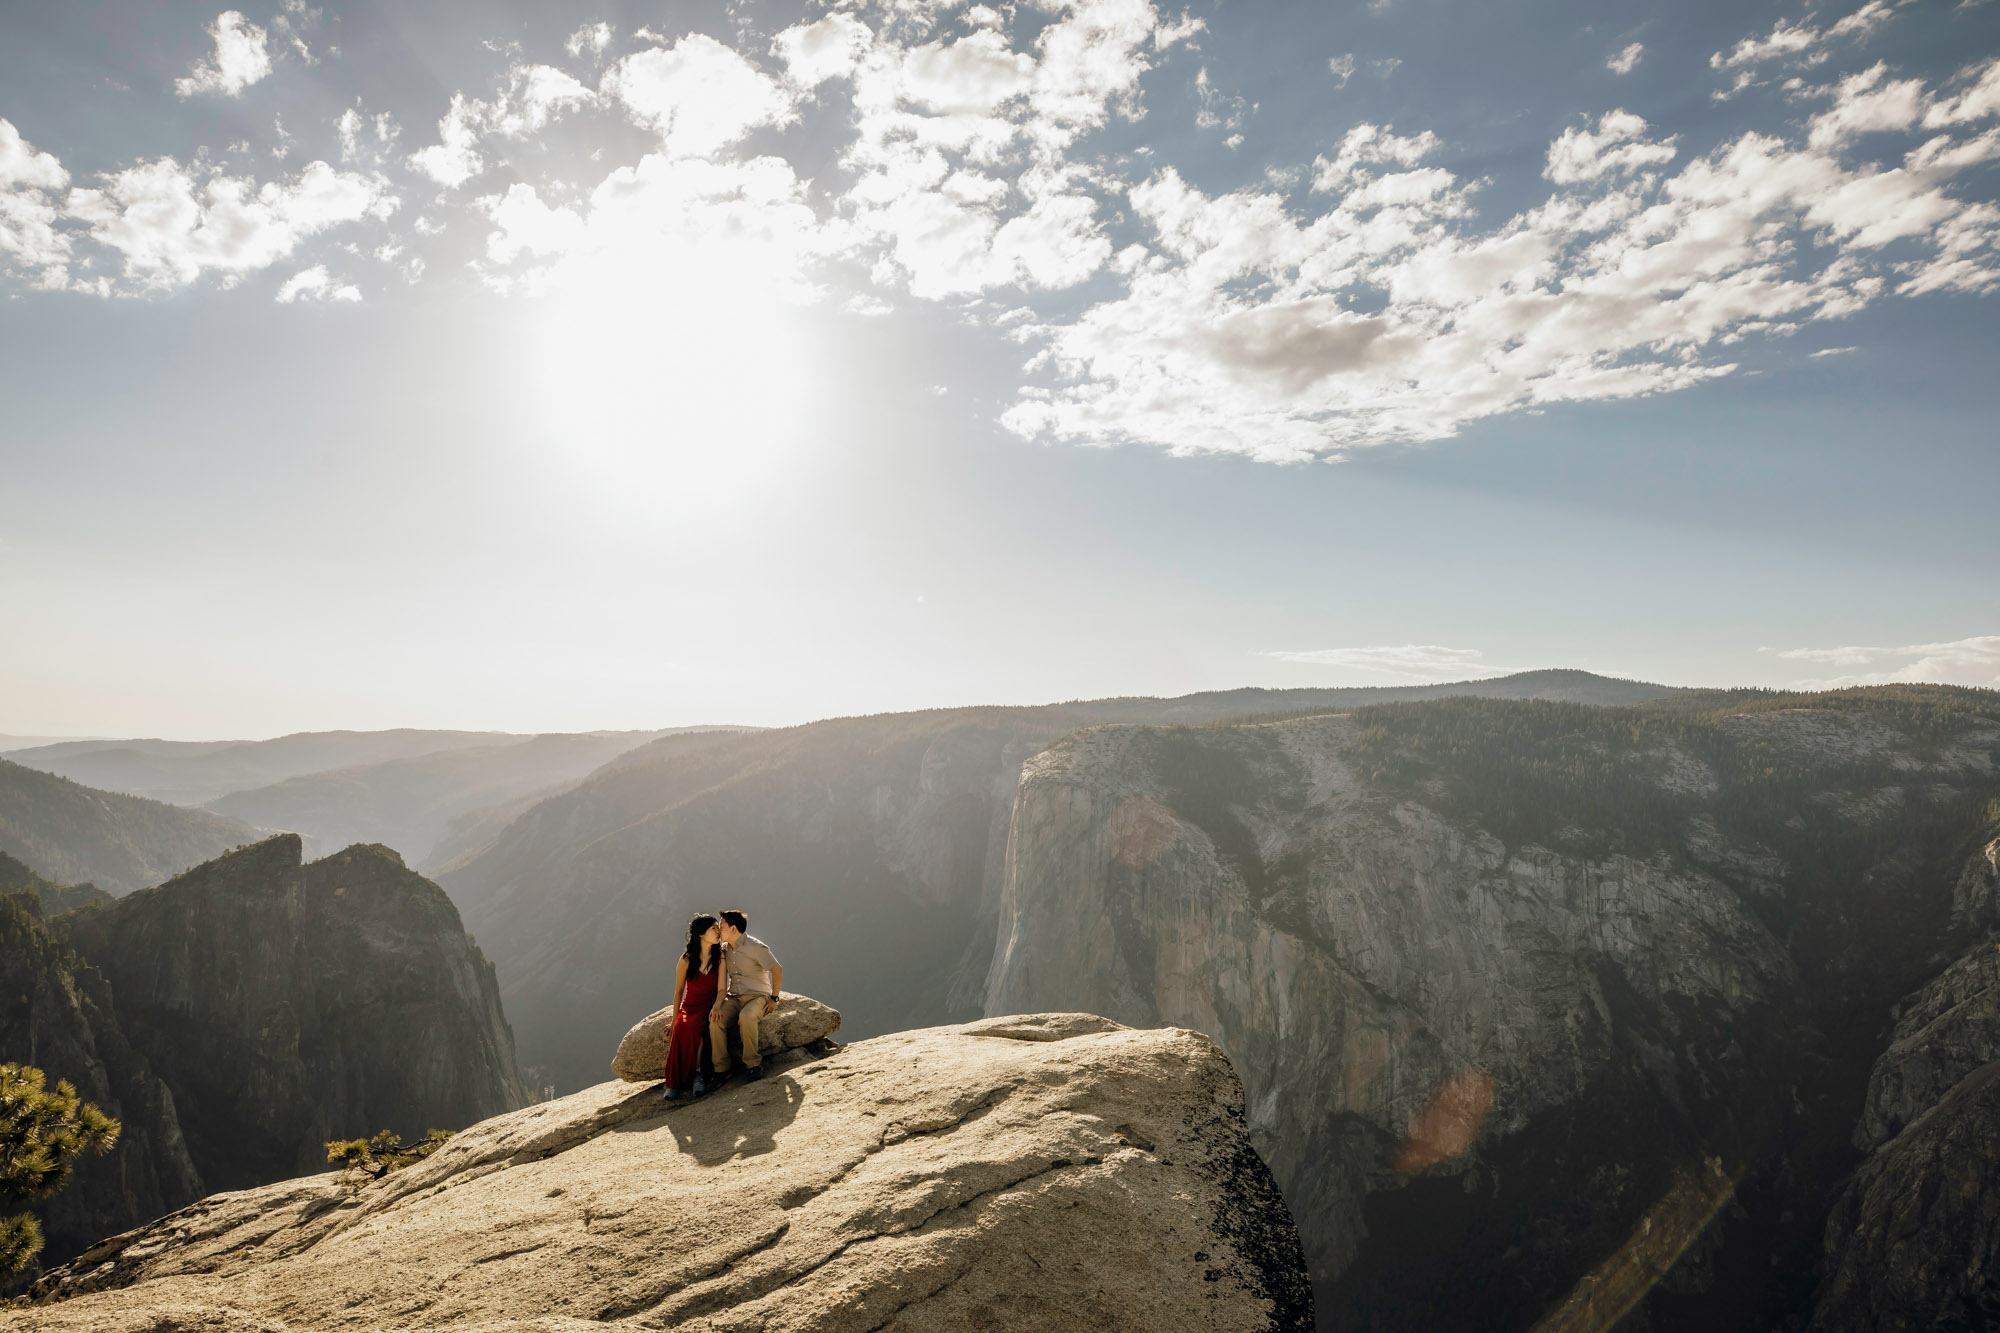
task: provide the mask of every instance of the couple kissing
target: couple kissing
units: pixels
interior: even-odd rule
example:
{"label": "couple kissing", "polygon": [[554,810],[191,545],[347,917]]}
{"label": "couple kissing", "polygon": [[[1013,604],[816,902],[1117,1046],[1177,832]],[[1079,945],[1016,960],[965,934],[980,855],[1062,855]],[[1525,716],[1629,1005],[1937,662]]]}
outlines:
{"label": "couple kissing", "polygon": [[698,913],[689,922],[686,944],[676,965],[675,995],[664,1075],[664,1100],[698,1097],[721,1086],[730,1076],[730,1059],[727,1037],[732,1020],[739,1031],[746,1079],[755,1080],[763,1075],[758,1023],[782,995],[783,967],[767,945],[747,933],[748,919],[743,911],[731,909],[716,914]]}

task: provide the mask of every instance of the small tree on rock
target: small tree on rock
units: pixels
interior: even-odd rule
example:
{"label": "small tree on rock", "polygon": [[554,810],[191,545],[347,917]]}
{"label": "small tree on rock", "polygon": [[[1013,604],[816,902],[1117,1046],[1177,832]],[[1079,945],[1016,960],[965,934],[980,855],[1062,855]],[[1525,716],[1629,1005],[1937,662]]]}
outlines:
{"label": "small tree on rock", "polygon": [[[81,1101],[70,1082],[60,1081],[49,1091],[43,1070],[22,1064],[0,1063],[0,1193],[17,1204],[47,1198],[66,1182],[76,1160],[86,1151],[104,1154],[116,1144],[122,1126],[93,1105]],[[19,1272],[37,1256],[44,1245],[40,1224],[32,1213],[23,1212],[0,1218],[0,1278]]]}
{"label": "small tree on rock", "polygon": [[364,1179],[377,1180],[390,1173],[421,1160],[434,1152],[453,1136],[450,1132],[432,1128],[421,1142],[405,1146],[396,1132],[384,1129],[369,1139],[330,1141],[326,1144],[328,1163],[351,1171],[355,1184]]}

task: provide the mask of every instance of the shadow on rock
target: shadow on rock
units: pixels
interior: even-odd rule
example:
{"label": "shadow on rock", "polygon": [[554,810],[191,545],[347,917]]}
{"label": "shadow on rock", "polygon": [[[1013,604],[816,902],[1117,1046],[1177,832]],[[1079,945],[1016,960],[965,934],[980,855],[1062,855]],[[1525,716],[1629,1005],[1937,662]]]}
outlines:
{"label": "shadow on rock", "polygon": [[704,1166],[717,1166],[732,1160],[762,1155],[775,1150],[777,1133],[792,1123],[803,1105],[804,1087],[787,1071],[773,1070],[759,1083],[731,1085],[670,1115],[668,1121],[680,1150]]}

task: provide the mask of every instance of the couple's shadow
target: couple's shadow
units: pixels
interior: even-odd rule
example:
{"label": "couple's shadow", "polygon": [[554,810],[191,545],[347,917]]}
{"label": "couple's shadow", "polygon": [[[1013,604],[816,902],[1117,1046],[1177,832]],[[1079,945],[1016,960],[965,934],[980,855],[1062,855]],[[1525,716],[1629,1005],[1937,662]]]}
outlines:
{"label": "couple's shadow", "polygon": [[804,1101],[804,1088],[792,1069],[772,1069],[759,1082],[734,1082],[698,1100],[668,1110],[665,1120],[680,1150],[707,1168],[735,1159],[767,1154],[776,1148],[775,1136],[794,1121]]}

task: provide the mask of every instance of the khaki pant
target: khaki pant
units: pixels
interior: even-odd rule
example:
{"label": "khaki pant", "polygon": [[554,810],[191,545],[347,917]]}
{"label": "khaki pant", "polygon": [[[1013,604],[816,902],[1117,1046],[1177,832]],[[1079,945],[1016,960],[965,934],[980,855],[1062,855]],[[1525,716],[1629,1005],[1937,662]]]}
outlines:
{"label": "khaki pant", "polygon": [[771,1004],[770,996],[754,993],[719,998],[711,1008],[709,1016],[712,1065],[718,1077],[726,1075],[731,1067],[727,1039],[729,1022],[734,1018],[740,1034],[745,1068],[755,1069],[761,1065],[761,1054],[759,1050],[759,1023]]}

